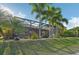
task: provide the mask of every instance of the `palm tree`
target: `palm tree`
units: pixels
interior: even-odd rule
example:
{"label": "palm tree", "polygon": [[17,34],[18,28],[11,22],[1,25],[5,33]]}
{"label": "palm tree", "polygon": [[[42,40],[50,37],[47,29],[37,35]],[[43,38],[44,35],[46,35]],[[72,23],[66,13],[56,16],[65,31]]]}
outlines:
{"label": "palm tree", "polygon": [[[66,27],[62,24],[64,23],[68,24],[68,20],[62,16],[61,12],[62,11],[58,10],[58,8],[56,9],[60,12],[55,13],[52,18],[51,21],[52,25],[60,29],[62,28],[63,29]],[[57,34],[58,34],[58,33],[57,32]]]}
{"label": "palm tree", "polygon": [[[62,16],[61,11],[61,9],[59,8],[53,7],[55,6],[49,6],[48,4],[47,9],[45,9],[42,13],[42,20],[44,20],[48,21],[51,26],[52,24],[54,28],[58,27],[65,28],[63,24],[63,22],[67,24],[68,24],[68,20]],[[50,33],[49,35],[51,35]],[[51,34],[51,31],[50,32]]]}
{"label": "palm tree", "polygon": [[[25,31],[24,26],[24,24],[21,18],[20,20],[20,17],[16,17],[16,16],[12,18],[12,24],[14,29],[16,33],[21,33]],[[18,32],[18,30],[19,30],[19,31]]]}
{"label": "palm tree", "polygon": [[41,38],[41,25],[42,19],[41,18],[43,17],[42,13],[47,5],[48,4],[36,3],[35,4],[31,4],[32,6],[32,13],[36,13],[36,19],[39,19],[40,23],[39,24],[39,38]]}
{"label": "palm tree", "polygon": [[[1,26],[3,24],[2,22],[5,21],[5,19],[8,19],[8,16],[12,14],[8,13],[9,12],[3,9],[0,9],[0,32],[3,36],[5,40],[5,37],[2,29],[2,26]],[[5,24],[5,23],[4,24]]]}
{"label": "palm tree", "polygon": [[[38,18],[42,21],[46,21],[51,25],[53,25],[53,28],[57,28],[57,27],[61,28],[65,28],[66,27],[62,24],[64,23],[68,24],[68,20],[62,16],[61,11],[61,9],[53,6],[51,6],[48,4],[32,4],[33,8],[32,7],[32,12],[35,12],[36,14],[36,18]],[[50,31],[49,36],[52,35],[50,33],[52,33],[49,29],[49,33]],[[52,29],[52,27],[49,28]],[[40,22],[40,24],[41,24],[41,23]],[[39,30],[40,30],[40,29],[39,28]],[[39,32],[40,34],[40,31]]]}
{"label": "palm tree", "polygon": [[[22,21],[21,23],[21,19],[18,17],[14,16],[6,10],[0,8],[0,33],[3,35],[4,39],[8,39],[5,37],[5,34],[2,28],[3,27],[10,28],[11,30],[12,31],[10,36],[11,36],[16,32],[17,33],[21,33],[25,31],[24,25]],[[7,34],[9,34],[8,32]],[[9,30],[9,32],[10,32],[10,31]],[[13,38],[14,38],[14,37],[13,36]]]}

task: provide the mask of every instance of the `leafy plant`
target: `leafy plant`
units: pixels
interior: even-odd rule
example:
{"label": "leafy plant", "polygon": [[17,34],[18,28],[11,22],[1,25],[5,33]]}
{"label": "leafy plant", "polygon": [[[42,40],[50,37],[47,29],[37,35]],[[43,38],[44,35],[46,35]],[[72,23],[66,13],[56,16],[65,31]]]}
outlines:
{"label": "leafy plant", "polygon": [[34,31],[31,36],[31,39],[38,39],[38,36]]}

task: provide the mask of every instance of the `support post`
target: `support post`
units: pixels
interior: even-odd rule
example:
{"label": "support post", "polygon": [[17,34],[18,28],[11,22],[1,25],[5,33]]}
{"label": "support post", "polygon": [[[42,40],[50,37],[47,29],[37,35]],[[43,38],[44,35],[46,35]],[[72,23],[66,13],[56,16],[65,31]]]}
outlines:
{"label": "support post", "polygon": [[49,39],[50,37],[50,24],[49,26]]}
{"label": "support post", "polygon": [[32,22],[30,20],[30,38],[31,40],[31,36],[32,28],[31,30]]}

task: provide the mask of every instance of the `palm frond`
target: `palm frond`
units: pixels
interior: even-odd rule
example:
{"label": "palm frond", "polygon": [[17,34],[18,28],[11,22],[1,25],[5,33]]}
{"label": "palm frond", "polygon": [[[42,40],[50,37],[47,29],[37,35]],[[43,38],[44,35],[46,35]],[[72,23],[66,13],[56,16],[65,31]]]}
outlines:
{"label": "palm frond", "polygon": [[67,24],[68,24],[68,20],[65,18],[63,18],[62,21],[66,23]]}

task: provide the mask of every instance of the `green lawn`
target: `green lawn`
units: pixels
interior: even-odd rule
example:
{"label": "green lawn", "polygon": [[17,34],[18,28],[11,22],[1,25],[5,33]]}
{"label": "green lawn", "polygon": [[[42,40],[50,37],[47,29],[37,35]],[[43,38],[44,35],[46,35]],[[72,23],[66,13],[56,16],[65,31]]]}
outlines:
{"label": "green lawn", "polygon": [[57,38],[59,39],[55,38],[57,39],[53,39],[41,40],[36,40],[32,41],[34,40],[26,41],[28,40],[24,41],[19,41],[21,40],[17,41],[13,41],[3,42],[4,43],[0,42],[0,54],[3,55],[59,55],[63,54],[61,55],[66,54],[75,54],[79,52],[79,38]]}

